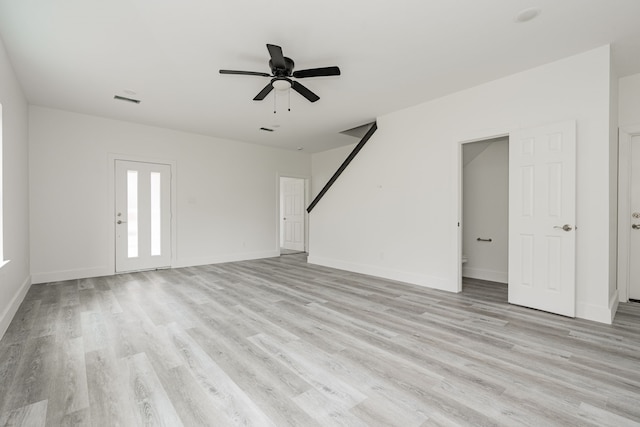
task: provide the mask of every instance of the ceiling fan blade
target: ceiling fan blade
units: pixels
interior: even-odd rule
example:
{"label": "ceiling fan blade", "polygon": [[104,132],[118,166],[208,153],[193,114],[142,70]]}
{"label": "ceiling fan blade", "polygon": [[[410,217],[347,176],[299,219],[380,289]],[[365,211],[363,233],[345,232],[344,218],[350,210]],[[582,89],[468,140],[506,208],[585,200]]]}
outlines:
{"label": "ceiling fan blade", "polygon": [[255,101],[259,101],[264,100],[265,97],[273,90],[273,86],[271,82],[266,86],[264,87],[262,91],[257,94],[253,99]]}
{"label": "ceiling fan blade", "polygon": [[274,67],[280,69],[286,69],[286,64],[281,47],[276,45],[266,44],[267,48],[271,57],[271,60]]}
{"label": "ceiling fan blade", "polygon": [[335,66],[318,68],[311,69],[301,70],[293,72],[293,77],[300,78],[314,77],[329,76],[337,76],[341,74],[339,67]]}
{"label": "ceiling fan blade", "polygon": [[311,102],[315,102],[320,99],[317,95],[301,84],[295,81],[293,81],[292,86],[293,89],[299,93],[304,97]]}
{"label": "ceiling fan blade", "polygon": [[258,76],[267,77],[271,77],[271,75],[266,73],[258,72],[246,71],[228,70],[224,70],[222,69],[218,71],[221,74],[225,74],[246,75]]}

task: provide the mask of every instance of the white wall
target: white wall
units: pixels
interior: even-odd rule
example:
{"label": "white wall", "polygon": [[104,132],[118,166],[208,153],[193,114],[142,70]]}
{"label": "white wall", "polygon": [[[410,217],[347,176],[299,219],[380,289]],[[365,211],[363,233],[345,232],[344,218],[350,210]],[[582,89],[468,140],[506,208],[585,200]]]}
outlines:
{"label": "white wall", "polygon": [[310,262],[453,291],[457,291],[459,266],[457,256],[458,189],[457,142],[508,133],[512,130],[575,119],[577,123],[577,251],[576,255],[577,317],[610,323],[612,315],[609,302],[610,276],[609,253],[610,249],[610,161],[609,129],[610,111],[610,47],[605,46],[597,49],[378,118],[378,130],[311,215],[310,246]]}
{"label": "white wall", "polygon": [[274,256],[279,255],[278,216],[278,175],[310,176],[310,154],[265,147],[40,107],[31,106],[29,119],[31,226],[31,270],[34,283],[110,274],[114,273],[113,204],[110,193],[109,156],[113,154],[176,162],[176,219],[177,249],[172,262],[175,267]]}
{"label": "white wall", "polygon": [[[463,266],[463,276],[478,279],[507,283],[508,277],[508,217],[509,165],[508,138],[502,138],[491,143],[463,168],[463,219],[462,224],[463,240],[463,253],[469,258]],[[491,239],[491,242],[480,242],[477,238]],[[467,150],[471,144],[463,144],[463,150]]]}
{"label": "white wall", "polygon": [[5,52],[4,46],[0,41],[0,102],[2,106],[2,163],[3,250],[4,258],[11,261],[0,268],[0,339],[4,334],[7,328],[30,286],[29,243],[28,154],[28,106]]}
{"label": "white wall", "polygon": [[640,73],[633,75],[624,77],[619,79],[619,98],[618,102],[619,108],[619,112],[618,123],[620,127],[632,126],[640,124]]}
{"label": "white wall", "polygon": [[316,196],[354,149],[358,142],[356,143],[318,153],[312,154],[312,169],[311,196],[312,200]]}
{"label": "white wall", "polygon": [[610,63],[609,83],[610,87],[609,96],[609,179],[609,279],[609,302],[610,310],[615,314],[620,298],[618,290],[618,279],[617,275],[618,269],[618,184],[619,183],[618,172],[619,152],[618,154],[619,143],[618,139],[619,101],[618,83],[619,81],[612,59]]}

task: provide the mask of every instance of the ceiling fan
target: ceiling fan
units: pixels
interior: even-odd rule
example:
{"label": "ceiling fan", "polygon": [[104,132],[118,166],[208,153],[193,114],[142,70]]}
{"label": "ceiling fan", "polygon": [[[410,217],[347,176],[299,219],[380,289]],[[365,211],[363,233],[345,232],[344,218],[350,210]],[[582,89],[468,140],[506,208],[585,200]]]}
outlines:
{"label": "ceiling fan", "polygon": [[266,44],[271,58],[269,64],[272,74],[260,72],[229,70],[218,70],[222,74],[227,74],[248,75],[266,77],[272,77],[271,81],[252,99],[258,101],[262,100],[274,89],[283,90],[291,88],[311,102],[316,102],[321,98],[303,85],[291,78],[299,79],[303,78],[329,76],[335,76],[340,75],[340,69],[336,66],[309,69],[294,71],[294,61],[287,57],[283,56],[282,49],[279,45]]}

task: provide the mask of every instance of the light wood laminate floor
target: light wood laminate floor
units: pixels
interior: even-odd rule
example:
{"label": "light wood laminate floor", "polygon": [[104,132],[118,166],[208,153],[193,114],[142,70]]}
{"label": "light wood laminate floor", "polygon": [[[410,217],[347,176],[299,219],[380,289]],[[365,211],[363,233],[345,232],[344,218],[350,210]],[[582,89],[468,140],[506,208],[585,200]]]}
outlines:
{"label": "light wood laminate floor", "polygon": [[557,316],[506,304],[506,285],[467,280],[463,294],[453,294],[306,264],[304,254],[278,258],[33,285],[0,344],[0,425],[183,426],[448,426],[452,425],[611,426],[640,425],[640,304],[621,304],[613,326]]}

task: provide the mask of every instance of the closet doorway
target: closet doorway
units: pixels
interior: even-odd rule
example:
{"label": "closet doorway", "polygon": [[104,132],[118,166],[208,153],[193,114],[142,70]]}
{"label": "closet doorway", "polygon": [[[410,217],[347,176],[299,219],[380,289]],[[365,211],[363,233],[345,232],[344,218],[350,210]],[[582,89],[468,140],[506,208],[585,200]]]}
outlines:
{"label": "closet doorway", "polygon": [[[494,273],[507,272],[508,303],[575,318],[576,308],[576,167],[576,120],[571,120],[528,128],[518,129],[506,134],[463,142],[455,147],[459,182],[457,242],[455,267],[458,273],[458,290],[462,291],[462,254],[466,256],[464,274],[482,278],[505,281]],[[476,187],[464,189],[463,181],[469,186],[469,166],[491,149],[492,143],[467,164],[466,173],[463,164],[463,150],[466,145],[507,135],[508,160],[503,167],[509,171],[506,184],[492,184],[483,186],[492,190],[487,194]],[[506,218],[498,216],[500,211],[496,210],[486,214],[479,208],[470,207],[469,197],[484,201],[482,207],[508,205]],[[506,270],[499,268],[499,264],[484,264],[484,260],[492,263],[505,258],[491,257],[493,246],[506,252],[507,264]],[[489,201],[485,199],[496,194],[501,186],[508,189],[507,202]],[[501,170],[499,162],[490,167],[478,169]],[[483,178],[473,178],[473,185],[481,184]],[[481,224],[483,228],[473,229],[474,223]],[[485,244],[484,249],[476,250],[478,244]],[[463,244],[463,233],[467,236],[466,245]],[[462,203],[465,196],[468,202]],[[504,239],[504,245],[498,245]]]}
{"label": "closet doorway", "polygon": [[462,264],[463,290],[465,284],[482,286],[486,281],[504,284],[504,300],[507,301],[508,265],[509,217],[509,137],[505,136],[497,138],[462,144]]}

